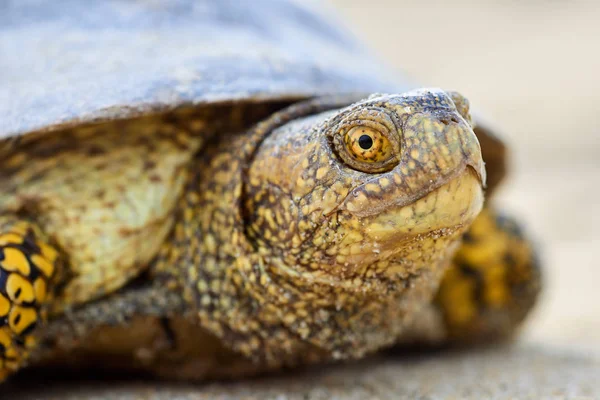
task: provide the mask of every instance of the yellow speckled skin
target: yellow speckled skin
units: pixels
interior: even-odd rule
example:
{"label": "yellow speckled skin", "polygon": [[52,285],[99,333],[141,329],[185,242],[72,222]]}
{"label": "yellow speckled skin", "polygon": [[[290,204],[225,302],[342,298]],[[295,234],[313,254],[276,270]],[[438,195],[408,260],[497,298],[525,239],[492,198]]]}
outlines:
{"label": "yellow speckled skin", "polygon": [[[11,288],[22,287],[22,296],[31,296],[32,321],[45,319],[46,310],[51,311],[47,328],[24,330],[10,324],[0,329],[2,372],[4,376],[26,361],[29,351],[11,352],[16,342],[22,348],[34,348],[30,359],[40,363],[99,362],[149,370],[164,375],[194,379],[242,374],[310,362],[355,358],[402,340],[426,311],[439,316],[438,322],[427,326],[445,339],[490,333],[473,327],[473,322],[493,320],[469,308],[473,302],[496,308],[503,314],[518,307],[524,316],[535,294],[525,293],[529,303],[521,307],[508,306],[510,298],[524,294],[506,287],[505,253],[513,255],[511,275],[528,288],[531,254],[520,250],[526,241],[513,238],[495,223],[477,217],[484,204],[485,171],[480,146],[472,128],[466,100],[457,94],[425,89],[401,95],[375,95],[347,107],[348,99],[329,98],[300,103],[266,117],[286,104],[230,104],[191,108],[134,120],[77,128],[42,136],[30,136],[14,146],[0,162],[0,178],[4,185],[0,195],[0,249],[13,266],[1,265],[0,274],[18,273],[17,278],[2,283],[8,303],[1,311],[20,307]],[[463,258],[489,282],[476,296],[464,275]],[[16,258],[21,257],[42,271],[47,264],[62,272],[44,275],[44,291]],[[39,247],[12,254],[10,247],[29,236]],[[484,238],[462,248],[452,264],[453,256],[474,220],[471,237]],[[511,330],[521,317],[502,324],[487,323],[488,331]],[[34,346],[32,337],[43,337],[45,346]],[[136,283],[111,295],[137,276]],[[55,296],[35,298],[45,291]]]}

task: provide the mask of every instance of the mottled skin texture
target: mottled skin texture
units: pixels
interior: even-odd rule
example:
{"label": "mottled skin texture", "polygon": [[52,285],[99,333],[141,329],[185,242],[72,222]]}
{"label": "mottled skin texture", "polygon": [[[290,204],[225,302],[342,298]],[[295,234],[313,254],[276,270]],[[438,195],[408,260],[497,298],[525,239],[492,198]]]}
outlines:
{"label": "mottled skin texture", "polygon": [[[41,363],[100,362],[125,368],[143,368],[165,376],[196,379],[238,375],[311,362],[355,358],[416,336],[423,341],[473,340],[509,334],[525,315],[537,293],[538,278],[528,243],[514,228],[496,222],[490,209],[476,219],[484,204],[483,193],[486,171],[464,97],[439,91],[417,91],[402,95],[374,95],[347,108],[348,98],[326,98],[298,104],[265,118],[284,104],[253,104],[189,108],[161,115],[37,136],[1,147],[0,178],[4,184],[0,197],[0,275],[22,278],[17,284],[3,277],[0,296],[0,316],[8,314],[7,323],[0,322],[0,374],[7,375],[31,360]],[[474,225],[457,256],[453,257],[472,221]],[[20,311],[24,326],[18,326],[13,317]],[[39,274],[50,265],[55,273]],[[14,295],[18,288],[26,299]]]}

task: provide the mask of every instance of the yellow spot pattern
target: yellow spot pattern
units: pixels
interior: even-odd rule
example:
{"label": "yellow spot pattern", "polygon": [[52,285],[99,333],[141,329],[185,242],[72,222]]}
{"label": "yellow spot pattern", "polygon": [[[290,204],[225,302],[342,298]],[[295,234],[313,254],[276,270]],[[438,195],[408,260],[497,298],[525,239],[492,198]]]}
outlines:
{"label": "yellow spot pattern", "polygon": [[9,275],[6,281],[6,291],[11,301],[17,304],[21,304],[28,303],[35,301],[35,297],[32,285],[25,278],[20,275],[14,273]]}
{"label": "yellow spot pattern", "polygon": [[4,269],[11,272],[16,271],[23,275],[29,275],[30,271],[29,263],[25,255],[19,250],[15,248],[6,248],[4,251],[4,260],[0,262],[0,266]]}
{"label": "yellow spot pattern", "polygon": [[22,236],[18,235],[14,233],[7,233],[9,234],[0,235],[0,246],[3,246],[9,244],[21,244],[23,239]]}
{"label": "yellow spot pattern", "polygon": [[54,272],[54,265],[41,256],[37,255],[33,255],[31,258],[32,262],[37,266],[44,275],[48,278],[52,276]]}
{"label": "yellow spot pattern", "polygon": [[8,314],[10,310],[11,304],[7,298],[0,294],[0,318],[5,318]]}
{"label": "yellow spot pattern", "polygon": [[58,252],[49,245],[39,240],[36,228],[28,223],[20,221],[7,220],[0,216],[0,230],[6,231],[0,234],[0,382],[17,370],[25,363],[29,354],[28,350],[36,345],[36,327],[39,322],[43,322],[46,302],[50,299],[49,284],[55,275]]}
{"label": "yellow spot pattern", "polygon": [[36,300],[38,303],[42,303],[46,299],[47,289],[47,285],[45,281],[41,278],[38,278],[34,283],[34,288]]}
{"label": "yellow spot pattern", "polygon": [[13,306],[9,315],[9,327],[18,335],[20,335],[27,329],[37,322],[37,313],[35,309],[31,308],[26,308],[18,306]]}

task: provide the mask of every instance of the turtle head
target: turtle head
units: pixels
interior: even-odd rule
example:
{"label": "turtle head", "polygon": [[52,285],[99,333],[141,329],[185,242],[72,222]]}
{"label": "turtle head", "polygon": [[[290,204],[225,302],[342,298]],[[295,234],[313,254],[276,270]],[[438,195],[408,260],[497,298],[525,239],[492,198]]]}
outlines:
{"label": "turtle head", "polygon": [[460,237],[482,208],[485,171],[479,144],[471,126],[467,101],[461,95],[435,90],[421,90],[399,95],[374,95],[349,107],[295,120],[271,132],[257,151],[248,172],[245,207],[247,234],[284,264],[287,272],[302,276],[307,280],[364,292],[371,289],[380,294],[394,292],[410,278],[428,272],[441,274],[443,261],[448,260]]}

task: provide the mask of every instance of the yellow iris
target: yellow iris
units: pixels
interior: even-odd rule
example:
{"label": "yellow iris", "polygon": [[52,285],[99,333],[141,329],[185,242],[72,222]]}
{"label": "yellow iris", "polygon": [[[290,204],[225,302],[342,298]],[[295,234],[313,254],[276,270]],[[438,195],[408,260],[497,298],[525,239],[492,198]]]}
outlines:
{"label": "yellow iris", "polygon": [[385,161],[391,157],[393,152],[393,147],[388,138],[378,131],[372,128],[364,126],[357,126],[350,129],[344,137],[344,141],[351,156],[358,161],[370,163],[377,163]]}

